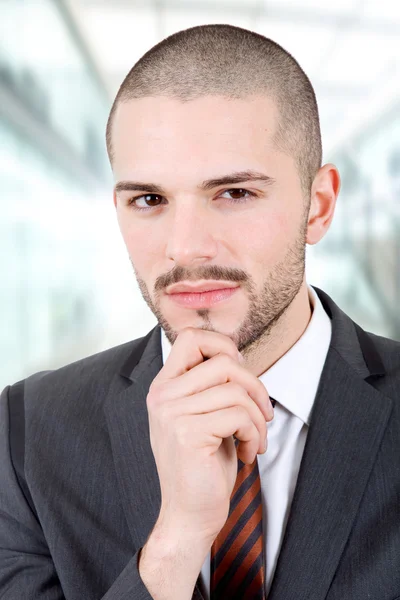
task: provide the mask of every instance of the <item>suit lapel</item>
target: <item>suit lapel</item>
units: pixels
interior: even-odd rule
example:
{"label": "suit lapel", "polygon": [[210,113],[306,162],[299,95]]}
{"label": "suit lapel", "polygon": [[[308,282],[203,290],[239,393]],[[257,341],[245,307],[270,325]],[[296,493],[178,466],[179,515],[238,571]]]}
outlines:
{"label": "suit lapel", "polygon": [[392,409],[392,400],[378,391],[368,382],[384,375],[385,371],[379,355],[370,337],[344,313],[336,305],[322,290],[315,288],[325,308],[332,320],[332,338],[312,412],[310,426],[283,541],[269,595],[269,600],[321,600],[325,598],[351,530]]}
{"label": "suit lapel", "polygon": [[162,357],[155,352],[157,329],[153,329],[146,337],[147,344],[143,341],[131,354],[121,370],[125,377],[117,376],[108,394],[104,407],[116,471],[127,521],[135,546],[144,544],[159,514],[161,496],[157,471],[150,443],[149,426],[146,405],[146,398],[150,384],[162,366]]}
{"label": "suit lapel", "polygon": [[[156,465],[151,447],[146,400],[150,384],[163,366],[160,336],[160,327],[156,326],[133,350],[123,365],[111,386],[104,404],[104,410],[109,432],[114,462],[125,515],[134,545],[137,548],[144,545],[157,520],[161,505],[161,493]],[[200,590],[200,574],[194,590],[193,600],[204,600]]]}

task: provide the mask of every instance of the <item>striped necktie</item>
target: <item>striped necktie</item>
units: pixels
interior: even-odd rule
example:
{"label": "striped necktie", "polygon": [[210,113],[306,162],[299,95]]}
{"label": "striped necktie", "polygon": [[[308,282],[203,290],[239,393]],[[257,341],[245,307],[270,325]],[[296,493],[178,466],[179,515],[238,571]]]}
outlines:
{"label": "striped necktie", "polygon": [[[214,541],[211,550],[210,579],[210,600],[265,600],[264,546],[263,537],[261,487],[257,457],[251,465],[245,464],[238,458],[238,475],[231,495],[229,515],[226,522]],[[276,401],[271,398],[273,408]],[[239,442],[236,438],[235,443],[236,449]]]}

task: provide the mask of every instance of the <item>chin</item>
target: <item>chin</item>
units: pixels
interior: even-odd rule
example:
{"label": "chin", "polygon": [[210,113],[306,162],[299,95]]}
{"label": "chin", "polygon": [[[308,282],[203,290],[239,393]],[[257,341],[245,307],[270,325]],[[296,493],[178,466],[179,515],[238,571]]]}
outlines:
{"label": "chin", "polygon": [[236,330],[240,327],[240,320],[237,319],[237,316],[220,314],[215,316],[212,311],[205,311],[197,310],[190,313],[175,315],[166,319],[170,328],[178,333],[184,329],[190,327],[217,332],[231,337]]}

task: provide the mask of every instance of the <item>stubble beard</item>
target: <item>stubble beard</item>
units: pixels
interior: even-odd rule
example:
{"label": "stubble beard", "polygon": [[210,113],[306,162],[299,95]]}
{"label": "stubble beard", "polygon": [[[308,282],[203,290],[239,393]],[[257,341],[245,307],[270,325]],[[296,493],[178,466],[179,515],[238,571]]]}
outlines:
{"label": "stubble beard", "polygon": [[[244,280],[242,286],[247,292],[249,300],[249,308],[242,322],[235,331],[228,335],[245,356],[256,351],[259,346],[268,342],[274,331],[300,290],[304,277],[305,270],[307,219],[303,219],[302,225],[296,239],[288,248],[282,260],[272,268],[265,281],[261,292],[257,294],[254,284],[247,275],[238,270],[238,276],[230,280]],[[130,259],[140,291],[146,303],[154,315],[169,341],[173,346],[179,332],[172,328],[159,307],[159,301],[161,286],[156,286],[155,301],[152,300],[145,282],[139,275]],[[229,279],[227,269],[222,270],[215,267],[203,267],[205,276],[201,272],[201,276],[205,279]],[[196,309],[196,314],[203,319],[203,324],[200,329],[212,331],[218,331],[212,325],[212,309]],[[175,274],[173,283],[190,278],[181,276],[179,280]]]}

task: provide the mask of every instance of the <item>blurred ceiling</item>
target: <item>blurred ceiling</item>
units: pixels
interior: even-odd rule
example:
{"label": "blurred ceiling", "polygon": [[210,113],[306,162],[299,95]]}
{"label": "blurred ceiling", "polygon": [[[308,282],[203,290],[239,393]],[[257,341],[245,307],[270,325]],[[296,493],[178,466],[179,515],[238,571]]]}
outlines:
{"label": "blurred ceiling", "polygon": [[332,149],[356,124],[361,116],[363,127],[375,105],[382,111],[382,102],[389,102],[400,93],[398,89],[400,58],[400,2],[396,0],[296,0],[255,1],[247,0],[88,0],[65,0],[112,99],[123,79],[133,65],[145,52],[162,39],[177,31],[197,25],[215,23],[227,23],[253,30],[279,43],[295,57],[312,81],[319,104],[324,151]]}

